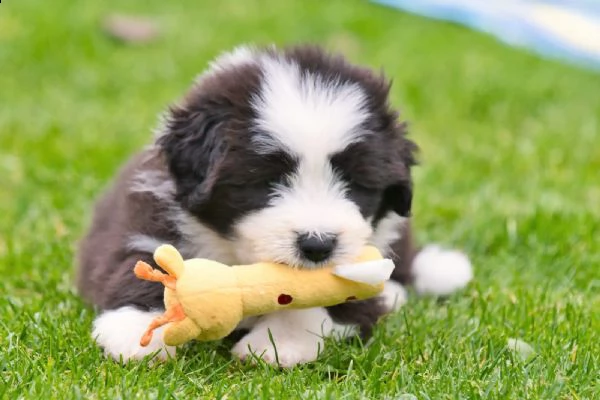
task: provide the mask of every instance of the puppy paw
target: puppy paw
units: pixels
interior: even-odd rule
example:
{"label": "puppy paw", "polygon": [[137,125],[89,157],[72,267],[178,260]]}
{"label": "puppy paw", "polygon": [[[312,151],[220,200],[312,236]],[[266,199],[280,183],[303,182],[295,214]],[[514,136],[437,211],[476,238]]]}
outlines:
{"label": "puppy paw", "polygon": [[124,307],[119,309],[107,311],[98,316],[94,322],[92,336],[99,346],[103,349],[105,356],[118,361],[142,360],[150,355],[154,355],[152,361],[162,361],[175,356],[176,351],[175,347],[164,344],[162,337],[162,327],[156,330],[150,343],[144,347],[140,345],[140,340],[147,327],[154,318],[162,312],[148,312],[139,310],[132,307]]}
{"label": "puppy paw", "polygon": [[258,359],[261,359],[269,364],[286,368],[314,361],[318,358],[319,351],[323,344],[321,339],[307,333],[306,335],[296,335],[292,338],[286,338],[279,335],[276,338],[271,331],[273,342],[270,340],[268,329],[255,329],[244,337],[233,347],[232,352],[234,355],[242,360],[248,360],[254,362]]}
{"label": "puppy paw", "polygon": [[261,359],[270,364],[288,368],[316,360],[324,344],[323,337],[331,335],[335,332],[335,326],[324,308],[315,308],[304,310],[284,311],[268,315],[259,320],[249,333],[242,338],[232,349],[232,353],[240,359],[254,361]]}

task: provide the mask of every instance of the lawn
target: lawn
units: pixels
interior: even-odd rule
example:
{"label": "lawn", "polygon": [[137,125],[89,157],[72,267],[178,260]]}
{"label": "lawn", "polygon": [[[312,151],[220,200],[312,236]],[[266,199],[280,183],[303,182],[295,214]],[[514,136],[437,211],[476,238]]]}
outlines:
{"label": "lawn", "polygon": [[[73,398],[284,398],[347,399],[380,398],[456,399],[485,398],[600,399],[600,75],[505,47],[493,39],[453,25],[430,21],[358,0],[284,2],[280,1],[164,1],[92,2],[11,0],[0,3],[0,277],[0,398],[62,399]],[[74,245],[86,226],[93,201],[127,157],[150,140],[159,110],[178,97],[217,52],[247,41],[259,43],[313,41],[343,52],[352,60],[385,70],[394,79],[393,100],[410,122],[412,137],[420,144],[422,165],[416,170],[415,222],[420,240],[463,248],[472,256],[477,278],[468,288],[445,301],[413,297],[403,311],[382,321],[370,343],[330,344],[318,363],[287,371],[243,365],[230,359],[227,343],[195,344],[186,348],[177,360],[153,367],[142,364],[121,365],[103,359],[89,336],[94,312],[80,301],[72,287]],[[157,42],[129,47],[104,36],[98,21],[111,11],[147,15],[157,19],[164,33]],[[511,337],[528,343],[534,351],[528,357],[506,346]]]}

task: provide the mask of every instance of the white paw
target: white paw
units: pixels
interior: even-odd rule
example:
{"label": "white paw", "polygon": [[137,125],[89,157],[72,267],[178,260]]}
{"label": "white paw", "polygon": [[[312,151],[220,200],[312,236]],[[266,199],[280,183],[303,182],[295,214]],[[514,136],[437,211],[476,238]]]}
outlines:
{"label": "white paw", "polygon": [[400,284],[394,281],[387,281],[384,286],[384,290],[380,296],[383,300],[386,312],[393,312],[397,311],[406,303],[407,299],[407,294],[405,288]]}
{"label": "white paw", "polygon": [[414,285],[417,292],[422,294],[447,295],[466,286],[473,276],[472,267],[470,262],[467,256],[461,252],[454,250],[446,250],[439,247],[431,245],[426,247],[418,253],[413,262]]}
{"label": "white paw", "polygon": [[324,341],[316,338],[290,338],[274,337],[275,347],[269,337],[269,333],[267,329],[255,329],[240,340],[231,350],[234,355],[242,360],[248,360],[253,361],[260,359],[272,365],[276,365],[287,368],[300,364],[308,363],[317,359],[320,347]]}
{"label": "white paw", "polygon": [[92,337],[103,350],[105,355],[118,361],[141,360],[147,356],[157,353],[154,359],[163,360],[174,356],[176,351],[175,347],[165,345],[162,339],[162,328],[155,330],[152,340],[149,345],[144,347],[140,346],[140,340],[147,327],[156,316],[161,315],[162,311],[150,312],[139,310],[133,307],[123,307],[116,310],[105,311],[94,320]]}
{"label": "white paw", "polygon": [[334,324],[324,308],[280,312],[268,315],[259,320],[252,330],[239,341],[232,349],[232,353],[240,359],[254,361],[259,358],[270,364],[287,368],[306,363],[316,360],[324,344],[323,337],[331,334],[336,331]]}

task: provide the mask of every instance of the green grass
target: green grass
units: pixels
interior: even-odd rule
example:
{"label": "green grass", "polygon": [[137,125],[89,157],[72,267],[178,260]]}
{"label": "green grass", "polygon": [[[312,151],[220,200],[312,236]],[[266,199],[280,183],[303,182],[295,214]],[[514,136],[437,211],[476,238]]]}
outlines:
{"label": "green grass", "polygon": [[[329,399],[396,398],[405,392],[422,399],[519,398],[544,399],[599,399],[600,321],[600,75],[503,47],[491,38],[458,27],[419,18],[356,0],[285,2],[273,1],[166,1],[90,2],[18,0],[0,4],[0,276],[0,398],[64,399],[69,398],[310,398]],[[470,287],[441,304],[431,299],[412,298],[404,310],[380,324],[371,343],[346,345],[331,343],[318,363],[283,372],[264,365],[247,367],[229,359],[227,344],[193,344],[175,361],[152,367],[143,364],[121,365],[103,359],[89,336],[93,312],[77,298],[72,286],[74,244],[84,229],[94,199],[128,155],[149,141],[158,111],[180,94],[216,53],[245,41],[287,43],[312,40],[346,53],[352,60],[386,70],[394,79],[393,100],[411,124],[412,137],[420,143],[422,164],[416,172],[415,222],[420,239],[464,248],[473,257],[477,278]],[[154,16],[165,31],[160,41],[144,46],[124,46],[105,37],[98,29],[100,17],[113,10]],[[516,337],[532,345],[536,354],[525,360],[507,349],[507,339]]]}

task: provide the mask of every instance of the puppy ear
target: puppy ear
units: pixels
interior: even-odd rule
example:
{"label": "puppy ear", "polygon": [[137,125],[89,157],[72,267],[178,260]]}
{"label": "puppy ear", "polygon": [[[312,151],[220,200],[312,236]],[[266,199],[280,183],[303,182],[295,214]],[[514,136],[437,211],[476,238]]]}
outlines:
{"label": "puppy ear", "polygon": [[200,207],[209,197],[213,186],[217,178],[219,167],[226,153],[226,144],[222,130],[225,119],[225,113],[219,111],[219,107],[210,107],[198,104],[193,107],[187,106],[179,106],[171,107],[166,118],[166,124],[163,135],[157,139],[157,143],[161,148],[172,176],[177,183],[177,197],[184,207],[192,211]]}
{"label": "puppy ear", "polygon": [[[395,182],[385,190],[383,199],[385,207],[403,217],[410,217],[411,215],[413,192],[413,188],[411,174],[411,168],[417,164],[416,155],[418,151],[417,145],[411,140],[407,138],[407,126],[406,122],[396,122],[393,131],[397,141],[393,151],[394,166],[390,168],[395,178],[392,182]],[[397,113],[394,113],[395,119],[397,118]]]}
{"label": "puppy ear", "polygon": [[383,200],[386,208],[393,211],[403,217],[411,217],[412,199],[413,195],[412,184],[408,182],[404,182],[388,187],[385,191]]}

